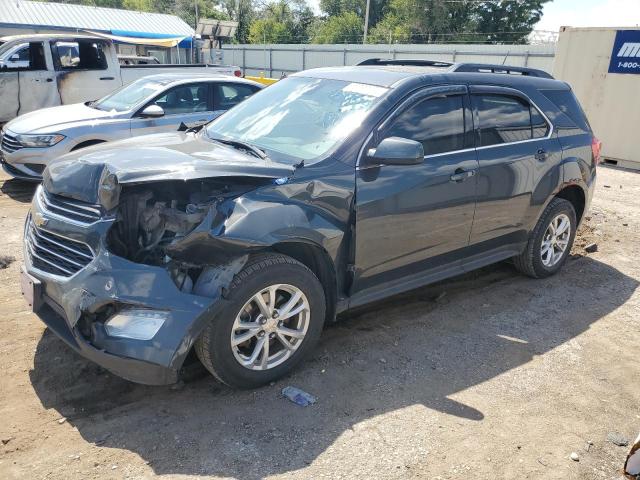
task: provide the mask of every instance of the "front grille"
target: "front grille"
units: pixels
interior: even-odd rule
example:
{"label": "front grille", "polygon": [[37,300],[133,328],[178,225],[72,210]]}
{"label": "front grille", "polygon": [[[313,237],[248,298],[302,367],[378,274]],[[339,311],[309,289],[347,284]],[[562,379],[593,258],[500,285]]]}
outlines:
{"label": "front grille", "polygon": [[59,216],[84,224],[90,224],[100,219],[101,215],[101,210],[100,206],[53,194],[46,192],[43,188],[39,188],[39,199],[44,209]]}
{"label": "front grille", "polygon": [[19,142],[15,136],[9,134],[9,133],[5,132],[2,136],[0,143],[0,147],[5,151],[9,153],[14,152],[23,148],[23,147]]}
{"label": "front grille", "polygon": [[30,261],[34,268],[44,272],[64,277],[70,277],[89,264],[94,256],[88,245],[44,230],[37,227],[31,220],[27,228],[25,242]]}

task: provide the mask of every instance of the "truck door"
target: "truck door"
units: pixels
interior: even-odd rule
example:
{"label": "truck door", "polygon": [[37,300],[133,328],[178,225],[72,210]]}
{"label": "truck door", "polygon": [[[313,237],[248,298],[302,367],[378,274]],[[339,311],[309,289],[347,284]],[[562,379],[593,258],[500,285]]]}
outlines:
{"label": "truck door", "polygon": [[423,144],[425,153],[424,161],[417,165],[383,165],[359,166],[356,172],[356,214],[354,295],[375,292],[375,288],[394,289],[396,285],[406,285],[415,280],[419,286],[421,277],[439,268],[455,268],[461,256],[460,251],[468,245],[475,209],[477,160],[473,142],[473,129],[466,86],[444,86],[428,88],[413,95],[388,118],[374,135],[374,146],[385,138],[394,136],[418,141]]}
{"label": "truck door", "polygon": [[119,66],[110,55],[112,46],[108,42],[94,39],[73,39],[69,40],[59,40],[51,42],[51,53],[58,77],[58,89],[60,93],[62,104],[80,103],[93,100],[97,100],[121,86],[119,71]]}
{"label": "truck door", "polygon": [[55,106],[60,104],[60,98],[57,88],[57,84],[50,53],[45,49],[42,41],[22,43],[11,53],[11,57],[16,57],[13,62],[3,64],[3,68],[0,72],[0,119],[0,123],[6,122],[19,115],[41,108]]}

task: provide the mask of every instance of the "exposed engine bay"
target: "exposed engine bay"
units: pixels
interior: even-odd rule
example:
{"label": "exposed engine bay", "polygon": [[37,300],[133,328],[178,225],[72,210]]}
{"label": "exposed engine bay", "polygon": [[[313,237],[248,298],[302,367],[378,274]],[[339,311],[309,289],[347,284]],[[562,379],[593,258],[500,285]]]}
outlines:
{"label": "exposed engine bay", "polygon": [[[183,239],[208,217],[217,218],[220,214],[215,208],[227,199],[236,197],[270,180],[251,178],[227,178],[222,179],[187,181],[174,181],[130,186],[122,190],[116,215],[116,220],[107,237],[109,247],[112,252],[134,262],[160,266],[170,263],[171,259],[167,252],[167,248]],[[194,266],[202,266],[194,259]]]}

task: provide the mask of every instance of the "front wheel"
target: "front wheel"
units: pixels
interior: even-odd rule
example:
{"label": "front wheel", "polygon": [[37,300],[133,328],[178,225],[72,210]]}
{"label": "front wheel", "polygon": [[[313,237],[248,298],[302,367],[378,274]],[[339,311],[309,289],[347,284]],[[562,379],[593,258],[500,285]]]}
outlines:
{"label": "front wheel", "polygon": [[569,201],[561,198],[554,198],[545,209],[531,235],[526,248],[522,254],[514,258],[514,263],[517,269],[523,273],[534,278],[543,278],[555,274],[561,268],[569,254],[575,238],[577,225],[575,209]]}
{"label": "front wheel", "polygon": [[210,320],[195,345],[196,352],[203,365],[219,380],[228,385],[243,388],[253,388],[270,382],[284,375],[296,366],[315,346],[321,334],[325,315],[325,299],[322,287],[316,276],[306,266],[287,256],[279,254],[264,254],[251,259],[235,277],[227,290],[227,303],[218,315]]}

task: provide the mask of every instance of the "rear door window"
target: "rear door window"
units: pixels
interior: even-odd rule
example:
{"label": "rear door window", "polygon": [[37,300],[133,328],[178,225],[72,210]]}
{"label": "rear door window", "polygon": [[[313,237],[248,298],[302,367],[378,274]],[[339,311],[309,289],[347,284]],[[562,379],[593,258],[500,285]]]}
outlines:
{"label": "rear door window", "polygon": [[546,137],[549,133],[550,126],[542,115],[535,107],[525,100],[519,97],[496,94],[476,94],[472,96],[474,108],[477,113],[477,146],[490,146],[529,140]]}
{"label": "rear door window", "polygon": [[206,83],[183,85],[175,87],[155,99],[153,103],[163,108],[166,115],[176,114],[184,114],[209,111],[209,89]]}
{"label": "rear door window", "polygon": [[57,41],[52,46],[52,52],[54,57],[54,61],[59,69],[64,70],[106,70],[108,66],[105,51],[105,47],[102,42],[90,41]]}
{"label": "rear door window", "polygon": [[0,61],[1,68],[13,70],[47,70],[44,52],[44,47],[42,42],[31,42],[22,44],[10,52],[4,57]]}
{"label": "rear door window", "polygon": [[426,156],[461,150],[472,146],[466,141],[465,128],[465,112],[463,95],[444,96],[428,98],[409,108],[398,116],[390,125],[384,135],[385,138],[394,136],[422,142]]}
{"label": "rear door window", "polygon": [[253,85],[226,83],[218,83],[214,84],[215,98],[215,110],[227,110],[241,102],[255,93],[259,89]]}

